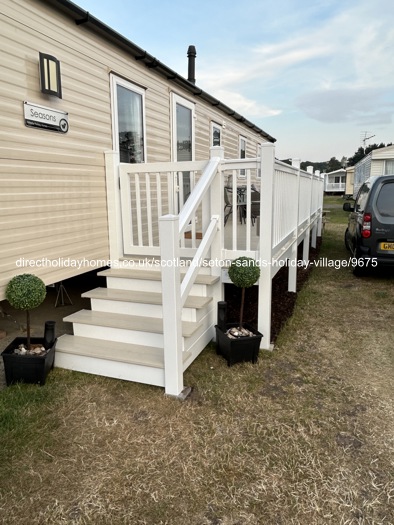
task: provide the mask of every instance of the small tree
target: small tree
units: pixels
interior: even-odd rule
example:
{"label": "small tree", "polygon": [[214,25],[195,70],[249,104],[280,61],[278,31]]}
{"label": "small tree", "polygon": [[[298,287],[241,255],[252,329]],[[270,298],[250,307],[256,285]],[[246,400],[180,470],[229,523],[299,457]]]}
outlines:
{"label": "small tree", "polygon": [[37,276],[30,274],[20,274],[11,279],[6,288],[6,300],[16,309],[27,311],[26,312],[27,347],[30,351],[30,310],[39,306],[44,300],[46,296],[46,288],[44,282]]}
{"label": "small tree", "polygon": [[242,288],[240,311],[240,328],[243,328],[243,319],[245,295],[245,288],[248,288],[254,285],[260,277],[260,269],[255,260],[249,257],[240,257],[234,260],[233,260],[228,271],[229,277],[235,286]]}

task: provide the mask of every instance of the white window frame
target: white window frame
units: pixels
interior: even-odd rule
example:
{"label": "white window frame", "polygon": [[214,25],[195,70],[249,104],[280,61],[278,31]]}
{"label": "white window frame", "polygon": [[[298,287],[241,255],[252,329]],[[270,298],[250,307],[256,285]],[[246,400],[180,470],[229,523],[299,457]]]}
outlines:
{"label": "white window frame", "polygon": [[384,174],[386,175],[394,173],[394,170],[393,170],[389,172],[388,166],[389,168],[389,166],[394,164],[394,159],[386,159],[385,162],[384,170]]}
{"label": "white window frame", "polygon": [[143,163],[147,163],[147,149],[146,126],[145,98],[146,90],[143,88],[114,74],[110,74],[111,92],[112,120],[112,131],[113,149],[119,153],[119,144],[118,121],[117,87],[119,85],[142,96],[142,111],[143,133],[143,153],[144,159]]}
{"label": "white window frame", "polygon": [[213,138],[214,130],[215,128],[219,130],[220,135],[219,144],[218,146],[222,146],[222,138],[223,126],[214,121],[211,121],[211,146],[214,146],[213,142]]}
{"label": "white window frame", "polygon": [[192,161],[196,160],[195,159],[195,132],[196,108],[194,103],[187,99],[186,99],[175,93],[171,93],[171,116],[172,114],[171,123],[171,160],[176,162],[177,158],[177,144],[176,129],[177,131],[176,122],[176,111],[177,103],[191,110],[192,119]]}
{"label": "white window frame", "polygon": [[[239,157],[240,159],[244,158],[246,159],[247,144],[247,140],[246,137],[240,135],[239,138]],[[246,178],[246,171],[245,169],[241,169],[239,172],[238,177],[242,179]],[[243,141],[245,145],[244,149],[245,155],[243,158],[241,155],[241,150],[242,152],[241,146],[242,148],[242,143]]]}
{"label": "white window frame", "polygon": [[[256,150],[256,156],[257,158],[261,158],[262,152],[262,143],[257,143]],[[257,170],[256,177],[257,179],[261,179],[261,170],[260,166]],[[261,163],[260,164],[261,166]]]}

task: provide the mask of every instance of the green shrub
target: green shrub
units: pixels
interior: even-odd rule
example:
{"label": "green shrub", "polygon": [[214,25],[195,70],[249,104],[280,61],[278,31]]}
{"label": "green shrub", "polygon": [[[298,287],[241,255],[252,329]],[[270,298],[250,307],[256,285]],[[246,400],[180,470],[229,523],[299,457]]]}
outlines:
{"label": "green shrub", "polygon": [[44,282],[37,276],[30,274],[21,274],[12,278],[8,284],[6,290],[6,300],[16,309],[22,310],[26,311],[27,325],[27,346],[30,350],[30,316],[29,311],[39,306],[44,300],[46,296],[46,288]]}
{"label": "green shrub", "polygon": [[228,271],[229,278],[235,286],[242,288],[242,292],[240,310],[240,329],[243,325],[243,318],[245,294],[245,288],[248,288],[254,285],[258,280],[260,276],[260,269],[255,260],[249,257],[245,257],[244,256],[233,260]]}

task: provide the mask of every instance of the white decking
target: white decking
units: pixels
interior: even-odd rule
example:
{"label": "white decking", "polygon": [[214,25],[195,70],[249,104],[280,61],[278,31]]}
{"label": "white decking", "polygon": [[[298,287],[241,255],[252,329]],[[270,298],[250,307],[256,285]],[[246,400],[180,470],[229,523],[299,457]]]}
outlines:
{"label": "white decking", "polygon": [[[111,269],[98,273],[107,278],[107,288],[97,288],[82,295],[91,300],[91,310],[83,310],[66,317],[64,321],[72,323],[74,335],[63,335],[58,340],[56,350],[55,366],[77,371],[165,387],[161,278],[160,268],[154,269]],[[207,274],[201,274],[197,278],[191,293],[186,300],[182,313],[182,358],[184,371],[213,337],[214,311],[212,297],[209,293],[219,280]]]}
{"label": "white decking", "polygon": [[[66,319],[73,323],[75,339],[59,338],[55,365],[85,372],[163,386],[167,394],[178,396],[183,390],[183,373],[214,336],[217,302],[223,300],[222,269],[228,261],[240,256],[259,258],[262,264],[259,285],[258,329],[263,335],[261,348],[270,348],[272,279],[280,267],[289,261],[288,290],[296,291],[298,245],[303,241],[303,259],[308,260],[310,245],[315,246],[322,226],[323,179],[319,173],[303,172],[298,161],[290,165],[276,161],[273,144],[263,143],[260,158],[225,160],[223,148],[212,148],[210,159],[200,162],[123,164],[114,152],[106,153],[106,169],[108,196],[108,218],[111,261],[120,261],[128,257],[135,257],[135,266],[124,269],[115,268],[103,273],[107,280],[107,288],[93,290],[83,296],[90,298],[92,310],[80,312]],[[225,180],[232,189],[242,185],[242,205],[245,211],[242,224],[237,212],[238,192],[232,194],[233,215],[223,226]],[[185,171],[193,173],[191,193],[181,209],[177,211],[178,198],[174,174]],[[256,210],[256,199],[252,200],[252,179],[258,183],[260,204]],[[187,260],[189,264],[183,273],[178,261]]]}

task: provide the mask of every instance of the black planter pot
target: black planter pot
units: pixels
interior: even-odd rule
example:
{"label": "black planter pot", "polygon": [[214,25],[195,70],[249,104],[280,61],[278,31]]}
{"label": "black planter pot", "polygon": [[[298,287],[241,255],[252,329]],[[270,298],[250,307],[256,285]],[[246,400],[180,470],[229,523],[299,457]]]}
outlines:
{"label": "black planter pot", "polygon": [[[55,352],[56,340],[46,354],[41,356],[27,355],[19,355],[14,353],[15,348],[22,344],[26,344],[26,338],[22,337],[18,337],[11,342],[1,354],[3,359],[7,386],[19,382],[30,383],[44,385],[49,371],[53,368]],[[44,337],[31,337],[31,344],[44,344]]]}
{"label": "black planter pot", "polygon": [[[217,353],[223,356],[227,361],[228,366],[235,364],[235,363],[249,361],[253,363],[257,363],[261,339],[262,339],[263,335],[245,323],[244,327],[255,334],[254,336],[231,339],[226,334],[219,326],[215,326],[216,332],[216,343]],[[226,324],[226,330],[233,327],[237,327],[238,323]]]}

